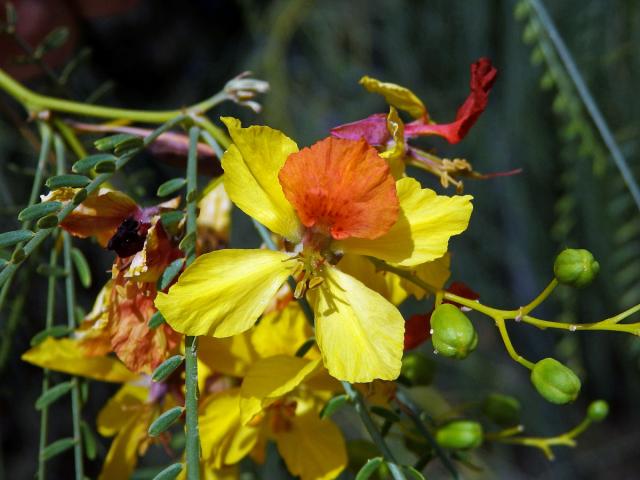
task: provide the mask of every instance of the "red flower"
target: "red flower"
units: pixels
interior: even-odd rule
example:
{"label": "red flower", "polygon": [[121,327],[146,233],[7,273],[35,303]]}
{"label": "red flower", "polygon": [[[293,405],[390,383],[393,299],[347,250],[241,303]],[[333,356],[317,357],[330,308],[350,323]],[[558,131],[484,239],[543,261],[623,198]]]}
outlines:
{"label": "red flower", "polygon": [[[455,121],[447,124],[438,124],[433,122],[426,111],[422,117],[405,125],[404,138],[409,139],[429,135],[439,135],[454,145],[462,140],[487,106],[489,93],[497,77],[497,70],[488,58],[482,57],[471,65],[470,94],[457,112]],[[375,114],[362,120],[335,127],[331,132],[334,137],[356,140],[363,138],[370,144],[376,146],[384,145],[393,138],[387,129],[387,116],[383,114]]]}
{"label": "red flower", "polygon": [[433,310],[425,314],[417,314],[410,317],[405,323],[404,348],[405,351],[413,349],[417,347],[431,337],[430,330],[430,321]]}
{"label": "red flower", "polygon": [[448,124],[430,124],[427,119],[419,119],[406,125],[405,134],[408,138],[425,135],[440,135],[453,144],[457,143],[463,139],[487,106],[489,93],[497,77],[497,71],[489,59],[483,57],[471,65],[470,94],[457,112],[455,121]]}

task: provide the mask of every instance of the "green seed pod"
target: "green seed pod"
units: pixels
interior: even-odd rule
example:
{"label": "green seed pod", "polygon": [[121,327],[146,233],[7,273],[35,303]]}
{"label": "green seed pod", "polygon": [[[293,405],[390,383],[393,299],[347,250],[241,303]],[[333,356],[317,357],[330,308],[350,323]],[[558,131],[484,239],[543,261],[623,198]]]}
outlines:
{"label": "green seed pod", "polygon": [[564,249],[556,258],[554,265],[554,274],[559,283],[580,288],[590,284],[597,274],[600,268],[599,264],[588,250],[580,249]]}
{"label": "green seed pod", "polygon": [[573,371],[553,358],[546,358],[536,363],[531,373],[531,380],[538,392],[547,400],[552,403],[559,404],[565,404],[571,402],[577,398],[581,388],[581,383],[579,378],[575,375]]}
{"label": "green seed pod", "polygon": [[436,440],[439,445],[445,448],[461,450],[465,450],[479,447],[482,443],[483,439],[483,430],[481,424],[474,421],[459,420],[448,423],[436,431]]}
{"label": "green seed pod", "polygon": [[607,402],[603,400],[598,400],[591,403],[588,408],[587,416],[590,420],[595,422],[599,422],[605,419],[608,415],[609,411],[609,407]]}
{"label": "green seed pod", "polygon": [[519,401],[514,397],[493,393],[486,397],[482,405],[482,412],[490,419],[498,425],[507,427],[517,425],[520,419],[521,406]]}
{"label": "green seed pod", "polygon": [[410,352],[405,354],[402,360],[401,375],[413,385],[428,385],[432,383],[435,372],[435,362],[419,352]]}
{"label": "green seed pod", "polygon": [[433,346],[436,352],[445,356],[460,359],[464,359],[476,348],[478,341],[477,333],[472,323],[462,311],[452,304],[442,304],[436,308],[431,317],[432,337]]}

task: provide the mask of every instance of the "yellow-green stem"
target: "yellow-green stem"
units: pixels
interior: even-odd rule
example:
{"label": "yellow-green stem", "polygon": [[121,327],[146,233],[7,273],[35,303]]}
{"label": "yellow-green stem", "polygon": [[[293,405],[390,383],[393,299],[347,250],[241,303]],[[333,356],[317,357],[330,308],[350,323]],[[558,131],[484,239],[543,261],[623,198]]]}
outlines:
{"label": "yellow-green stem", "polygon": [[[76,303],[73,267],[71,255],[72,243],[70,234],[66,231],[62,231],[63,245],[63,263],[66,274],[65,281],[67,320],[67,325],[71,331],[77,327],[75,315],[75,307]],[[80,387],[77,381],[74,381],[71,393],[72,420],[73,430],[73,436],[75,441],[74,448],[74,463],[76,480],[84,480],[84,468],[83,447],[81,435],[81,406]],[[57,171],[58,175],[64,174],[66,169],[65,160],[65,151],[63,142],[59,135],[55,134],[54,139]]]}
{"label": "yellow-green stem", "polygon": [[[185,399],[186,421],[186,467],[188,480],[200,480],[200,444],[198,426],[198,382],[197,359],[197,337],[185,336],[185,386],[186,390]],[[197,165],[197,147],[200,131],[199,126],[192,126],[189,131],[189,149],[187,167],[187,196],[189,200],[187,204],[187,217],[186,234],[195,236],[196,231]],[[186,262],[187,266],[195,260],[195,240],[192,249],[186,253],[187,258]]]}

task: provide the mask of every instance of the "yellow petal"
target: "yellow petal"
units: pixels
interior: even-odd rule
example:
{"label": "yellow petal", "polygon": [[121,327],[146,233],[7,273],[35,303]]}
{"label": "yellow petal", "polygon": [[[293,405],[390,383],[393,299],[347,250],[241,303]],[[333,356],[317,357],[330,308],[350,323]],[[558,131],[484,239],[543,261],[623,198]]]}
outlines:
{"label": "yellow petal", "polygon": [[128,422],[133,414],[141,409],[144,405],[149,395],[149,389],[145,387],[130,384],[126,384],[118,390],[116,394],[108,400],[104,407],[100,411],[96,421],[98,432],[103,436],[107,437],[112,436],[119,432]]}
{"label": "yellow petal", "polygon": [[236,377],[243,377],[250,366],[258,359],[258,355],[253,347],[250,337],[249,332],[225,338],[202,337],[199,339],[198,352],[198,358],[213,372]]}
{"label": "yellow petal", "polygon": [[172,286],[168,293],[158,293],[155,303],[170,326],[176,331],[189,335],[208,335],[218,337],[229,337],[251,328],[295,266],[289,254],[265,250],[237,250],[229,249],[216,251],[200,256],[179,278],[178,282]]}
{"label": "yellow petal", "polygon": [[231,199],[239,208],[274,232],[292,240],[298,240],[300,233],[300,223],[293,207],[285,197],[277,175],[290,154],[299,151],[296,143],[281,132],[264,126],[253,126],[241,129],[240,121],[230,117],[221,118],[227,127],[234,143],[226,150],[221,162],[225,172],[224,179],[225,188]]}
{"label": "yellow petal", "polygon": [[369,382],[375,379],[396,379],[400,372],[404,338],[404,320],[396,308],[379,294],[368,288],[359,281],[329,265],[324,272],[324,282],[317,288],[310,291],[308,295],[316,315],[316,337],[325,365],[331,375],[338,379],[353,382]]}
{"label": "yellow petal", "polygon": [[141,410],[136,414],[129,414],[126,418],[127,421],[112,442],[102,467],[103,468],[97,480],[129,479],[137,464],[139,447],[147,438],[147,432],[150,422],[150,409]]}
{"label": "yellow petal", "polygon": [[[441,290],[451,274],[450,269],[450,254],[448,253],[443,256],[430,262],[427,262],[412,269],[413,273],[424,282],[433,287],[433,290]],[[405,279],[401,279],[401,285],[408,293],[413,294],[418,300],[423,299],[428,292],[414,283]]]}
{"label": "yellow petal", "polygon": [[24,353],[21,358],[25,361],[37,366],[73,375],[81,376],[101,381],[119,383],[133,380],[139,377],[134,373],[129,371],[123,364],[113,357],[101,356],[84,356],[78,341],[69,338],[57,339],[48,337],[45,341]]}
{"label": "yellow petal", "polygon": [[242,384],[240,405],[242,422],[246,423],[252,420],[255,415],[275,400],[293,390],[308,377],[314,373],[320,364],[321,359],[309,360],[293,356],[280,355],[261,360],[254,364],[248,372]]}
{"label": "yellow petal", "polygon": [[426,115],[426,108],[422,102],[411,90],[393,83],[382,82],[376,79],[366,76],[361,78],[360,83],[367,91],[379,94],[383,96],[388,104],[406,112],[414,118],[420,118]]}
{"label": "yellow petal", "polygon": [[232,204],[222,182],[217,178],[210,183],[219,182],[206,193],[198,203],[199,212],[197,222],[199,228],[205,229],[220,239],[227,241],[229,240],[229,230],[231,219],[231,212]]}
{"label": "yellow petal", "polygon": [[[313,333],[304,313],[297,302],[291,301],[283,310],[275,310],[263,316],[259,323],[252,332],[251,341],[257,353],[263,358],[278,355],[294,355],[298,349]],[[311,352],[317,353],[312,348]]]}
{"label": "yellow petal", "polygon": [[235,464],[247,455],[252,450],[258,439],[260,429],[252,426],[244,426],[240,420],[240,391],[237,387],[219,393],[209,397],[201,406],[201,415],[199,421],[200,436],[203,454],[203,458],[207,459],[207,463],[217,469],[221,468],[225,465]]}
{"label": "yellow petal", "polygon": [[380,156],[386,159],[390,167],[392,174],[396,180],[404,176],[405,166],[404,159],[406,151],[406,147],[404,133],[404,124],[399,116],[397,111],[394,107],[390,107],[390,111],[387,117],[387,127],[392,136],[394,142],[392,147],[382,152]]}
{"label": "yellow petal", "polygon": [[375,257],[398,266],[415,266],[442,257],[447,251],[450,237],[464,231],[467,227],[472,209],[471,196],[442,196],[429,189],[421,189],[419,183],[412,178],[403,178],[396,183],[398,196],[400,203],[400,214],[397,222],[386,234],[374,240],[350,238],[335,243],[336,247],[348,252]]}
{"label": "yellow petal", "polygon": [[354,277],[371,289],[377,292],[393,304],[398,305],[404,301],[408,296],[406,287],[402,283],[402,279],[393,273],[381,271],[377,271],[373,263],[368,259],[360,255],[349,254],[345,254],[338,264],[340,270]]}
{"label": "yellow petal", "polygon": [[329,419],[321,420],[316,412],[311,411],[303,415],[294,417],[291,422],[292,426],[290,430],[277,433],[275,438],[278,449],[284,460],[289,471],[295,476],[300,476],[300,480],[328,480],[336,478],[346,466],[347,460],[345,441],[339,428]]}

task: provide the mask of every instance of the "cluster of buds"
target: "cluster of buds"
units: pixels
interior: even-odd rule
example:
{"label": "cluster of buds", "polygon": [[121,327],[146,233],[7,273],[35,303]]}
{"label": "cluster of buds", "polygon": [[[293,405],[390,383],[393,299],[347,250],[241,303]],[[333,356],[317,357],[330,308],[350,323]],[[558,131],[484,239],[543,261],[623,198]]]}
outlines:
{"label": "cluster of buds", "polygon": [[263,94],[269,91],[269,82],[262,80],[249,77],[253,72],[245,71],[232,79],[225,84],[224,91],[229,99],[242,106],[248,107],[256,113],[260,112],[262,108],[261,104],[253,100],[258,94]]}

